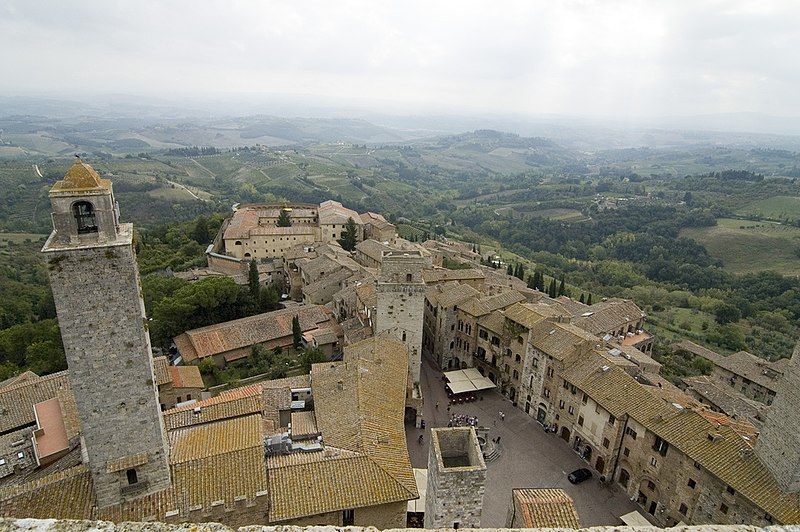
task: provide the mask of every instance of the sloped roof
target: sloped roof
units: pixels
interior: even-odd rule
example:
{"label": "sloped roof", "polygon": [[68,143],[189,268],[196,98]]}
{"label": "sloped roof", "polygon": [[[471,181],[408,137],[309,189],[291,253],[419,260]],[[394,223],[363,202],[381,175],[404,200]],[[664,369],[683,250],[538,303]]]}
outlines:
{"label": "sloped roof", "polygon": [[346,224],[351,217],[357,225],[362,225],[363,221],[357,212],[344,206],[339,202],[332,200],[328,200],[321,203],[319,207],[319,222],[321,225],[334,224]]}
{"label": "sloped roof", "polygon": [[477,321],[478,325],[488,330],[498,334],[503,334],[505,325],[505,315],[500,311],[495,311],[480,317]]}
{"label": "sloped roof", "polygon": [[600,339],[582,329],[570,324],[557,323],[542,321],[534,324],[530,329],[530,338],[533,346],[548,355],[558,360],[563,360],[578,353],[585,353],[601,343]]}
{"label": "sloped roof", "polygon": [[153,363],[156,385],[160,386],[171,382],[172,378],[169,369],[169,363],[166,356],[153,357]]}
{"label": "sloped roof", "polygon": [[[252,385],[224,392],[214,397],[183,406],[167,410],[163,414],[164,424],[167,431],[183,427],[211,422],[217,420],[237,417],[260,412],[263,408],[262,397],[262,387],[258,385]],[[199,409],[199,413],[195,412]]]}
{"label": "sloped roof", "polygon": [[509,290],[509,291],[494,295],[468,301],[458,306],[458,308],[468,314],[475,317],[480,317],[493,311],[503,309],[521,301],[525,301],[525,296],[515,290]]}
{"label": "sloped roof", "polygon": [[427,283],[436,283],[455,280],[458,281],[480,279],[485,279],[485,274],[481,269],[475,268],[456,269],[438,268],[426,269],[422,271],[423,280]]}
{"label": "sloped roof", "polygon": [[565,315],[557,308],[552,307],[545,304],[535,303],[517,303],[504,310],[504,312],[507,318],[530,329],[535,324],[541,321],[547,320],[549,318],[558,318]]}
{"label": "sloped roof", "polygon": [[96,189],[109,189],[111,185],[111,180],[101,178],[99,174],[89,165],[78,159],[69,169],[62,180],[56,182],[50,191],[74,191]]}
{"label": "sloped roof", "polygon": [[707,376],[699,376],[695,377],[688,377],[683,379],[684,383],[691,389],[717,407],[725,414],[735,419],[740,418],[755,420],[761,411],[763,411],[767,408],[761,403],[748,399],[741,395],[726,389],[722,386],[719,386]]}
{"label": "sloped roof", "polygon": [[786,523],[800,523],[800,493],[787,494],[781,491],[774,479],[752,450],[751,445],[730,426],[713,423],[695,411],[675,407],[660,399],[623,371],[613,366],[601,366],[602,362],[596,360],[569,369],[562,374],[563,378],[574,384],[616,417],[627,414],[706,469],[781,522]]}
{"label": "sloped roof", "polygon": [[387,251],[393,249],[388,246],[378,241],[371,239],[366,239],[356,245],[356,251],[360,252],[375,261],[382,262],[382,255],[383,251]]}
{"label": "sloped roof", "polygon": [[461,305],[468,300],[480,297],[482,293],[470,285],[454,281],[435,285],[427,288],[425,294],[428,301],[432,304],[447,308],[457,305]]}
{"label": "sloped roof", "polygon": [[632,321],[637,321],[647,316],[632,300],[612,299],[609,300],[593,305],[572,320],[572,323],[594,334],[607,333],[612,333]]}
{"label": "sloped roof", "polygon": [[8,385],[0,389],[0,432],[5,432],[36,422],[33,405],[56,397],[60,389],[70,389],[70,384],[67,370],[36,379]]}
{"label": "sloped roof", "polygon": [[190,362],[198,358],[202,358],[292,335],[292,317],[298,315],[301,328],[304,332],[316,328],[332,319],[328,310],[318,305],[302,305],[221,323],[187,331],[173,339],[185,362]]}
{"label": "sloped roof", "polygon": [[173,387],[176,388],[190,388],[201,389],[205,388],[198,366],[189,365],[191,366],[170,366],[169,370]]}
{"label": "sloped roof", "polygon": [[512,492],[515,503],[521,511],[521,521],[518,525],[523,528],[565,528],[576,529],[580,528],[578,515],[571,497],[563,489],[513,489]]}
{"label": "sloped roof", "polygon": [[777,382],[783,373],[784,363],[772,363],[747,352],[741,351],[725,356],[687,340],[684,340],[673,345],[677,348],[698,355],[710,361],[714,364],[735,374],[746,378],[772,391],[777,391]]}

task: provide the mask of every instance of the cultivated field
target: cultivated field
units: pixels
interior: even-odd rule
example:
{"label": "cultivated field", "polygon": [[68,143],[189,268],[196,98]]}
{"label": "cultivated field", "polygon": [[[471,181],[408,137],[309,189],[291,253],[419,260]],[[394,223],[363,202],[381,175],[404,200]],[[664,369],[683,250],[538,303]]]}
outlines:
{"label": "cultivated field", "polygon": [[759,222],[723,218],[718,220],[718,225],[712,227],[690,228],[681,231],[681,236],[692,238],[706,247],[712,256],[723,261],[725,268],[734,273],[747,273],[768,270],[772,270],[791,275],[800,275],[800,228],[769,222]]}
{"label": "cultivated field", "polygon": [[800,218],[800,197],[788,196],[775,196],[769,198],[757,201],[747,205],[738,210],[737,213],[744,216],[753,216],[766,219],[788,221],[794,221]]}

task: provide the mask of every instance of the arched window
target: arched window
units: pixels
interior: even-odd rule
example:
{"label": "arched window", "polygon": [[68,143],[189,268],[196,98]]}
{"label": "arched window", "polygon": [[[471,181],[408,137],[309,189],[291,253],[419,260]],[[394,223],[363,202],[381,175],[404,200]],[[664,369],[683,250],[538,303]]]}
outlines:
{"label": "arched window", "polygon": [[98,232],[93,205],[87,201],[80,201],[73,204],[72,208],[77,224],[77,229],[79,234]]}

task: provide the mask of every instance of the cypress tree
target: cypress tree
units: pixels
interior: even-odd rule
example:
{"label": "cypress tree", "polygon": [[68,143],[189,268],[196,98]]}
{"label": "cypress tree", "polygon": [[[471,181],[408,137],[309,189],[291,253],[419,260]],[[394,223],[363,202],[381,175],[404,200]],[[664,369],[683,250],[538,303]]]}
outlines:
{"label": "cypress tree", "polygon": [[556,297],[557,287],[555,278],[552,278],[549,289],[549,297],[554,298]]}
{"label": "cypress tree", "polygon": [[593,294],[589,293],[588,298],[586,304],[590,306],[592,305],[592,295]]}
{"label": "cypress tree", "polygon": [[294,315],[292,319],[292,324],[293,344],[295,349],[299,348],[301,344],[302,334],[302,330],[299,321],[298,315]]}
{"label": "cypress tree", "polygon": [[580,297],[579,302],[583,304],[585,302],[585,298],[584,293],[581,293]]}
{"label": "cypress tree", "polygon": [[248,279],[249,291],[254,301],[257,301],[258,299],[260,289],[259,280],[259,274],[255,260],[251,260],[249,266],[248,275]]}
{"label": "cypress tree", "polygon": [[562,276],[558,289],[558,295],[560,296],[565,294],[565,280]]}
{"label": "cypress tree", "polygon": [[507,274],[510,275],[514,275],[514,271],[513,267],[511,263],[509,263],[507,267]]}
{"label": "cypress tree", "polygon": [[341,237],[338,241],[342,248],[347,251],[353,251],[358,242],[357,239],[358,238],[356,224],[352,217],[349,217],[346,223],[345,231],[342,232]]}
{"label": "cypress tree", "polygon": [[285,208],[280,210],[279,216],[277,222],[277,227],[290,227],[292,224],[289,215],[289,210]]}

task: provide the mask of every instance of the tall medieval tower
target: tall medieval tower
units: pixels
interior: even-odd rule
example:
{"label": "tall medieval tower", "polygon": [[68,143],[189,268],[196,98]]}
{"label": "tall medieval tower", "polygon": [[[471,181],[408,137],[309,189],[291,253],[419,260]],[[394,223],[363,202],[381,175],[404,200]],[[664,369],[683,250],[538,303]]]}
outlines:
{"label": "tall medieval tower", "polygon": [[792,358],[787,365],[779,386],[777,393],[756,443],[756,453],[775,478],[781,488],[787,492],[800,492],[800,343],[797,344]]}
{"label": "tall medieval tower", "polygon": [[139,276],[132,240],[133,234],[132,224],[120,224],[111,182],[101,178],[94,169],[78,160],[50,191],[54,229],[42,250],[45,255],[81,426],[82,440],[88,460],[98,507],[105,507],[167,488],[170,484],[169,453],[160,412]]}
{"label": "tall medieval tower", "polygon": [[422,277],[422,271],[426,264],[426,260],[419,251],[383,251],[382,262],[377,283],[377,304],[375,324],[375,335],[387,330],[407,346],[409,358],[409,385],[413,388],[419,389],[421,363],[425,284]]}

